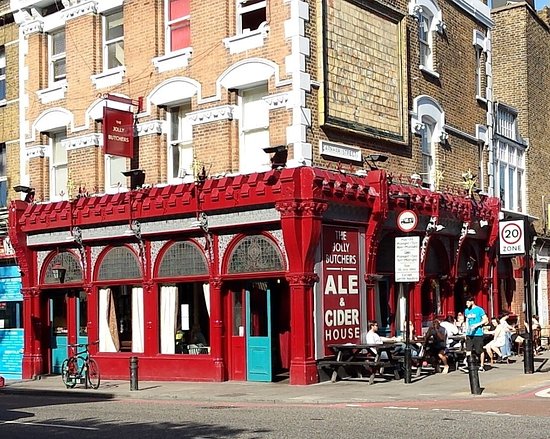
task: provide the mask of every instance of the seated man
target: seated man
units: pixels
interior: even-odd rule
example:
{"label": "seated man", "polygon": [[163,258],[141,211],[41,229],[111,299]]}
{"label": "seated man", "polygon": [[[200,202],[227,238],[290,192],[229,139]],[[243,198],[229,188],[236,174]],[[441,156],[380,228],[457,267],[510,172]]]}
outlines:
{"label": "seated man", "polygon": [[447,374],[449,370],[446,353],[446,341],[447,337],[445,329],[440,325],[440,321],[438,319],[434,319],[431,326],[426,333],[424,346],[426,351],[430,357],[435,359],[439,358],[443,364],[443,374]]}
{"label": "seated man", "polygon": [[[379,344],[383,344],[385,342],[392,342],[397,340],[393,337],[390,338],[386,337],[382,337],[377,333],[378,329],[378,323],[375,321],[369,321],[369,330],[366,336],[366,343],[375,345]],[[385,352],[382,352],[381,357],[383,359],[387,359],[387,356]],[[375,355],[377,352],[375,348],[371,348],[371,350]]]}

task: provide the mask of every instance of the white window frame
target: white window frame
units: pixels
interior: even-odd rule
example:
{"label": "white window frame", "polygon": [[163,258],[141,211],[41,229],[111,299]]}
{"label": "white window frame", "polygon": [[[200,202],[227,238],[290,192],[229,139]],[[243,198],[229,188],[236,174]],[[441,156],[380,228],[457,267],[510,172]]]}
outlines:
{"label": "white window frame", "polygon": [[261,27],[261,23],[256,29],[249,29],[247,28],[243,29],[243,15],[255,11],[262,9],[266,10],[265,11],[266,19],[267,22],[267,0],[259,0],[257,3],[246,6],[242,6],[246,3],[253,0],[237,0],[237,34],[245,34],[251,32],[257,31]]}
{"label": "white window frame", "polygon": [[[268,93],[267,83],[252,87],[239,90],[238,102],[239,108],[239,170],[241,173],[262,172],[270,169],[270,156],[262,150],[269,146],[269,109],[267,104],[262,98],[258,99],[251,99],[251,97],[261,95],[266,96]],[[247,102],[255,102],[259,102],[261,108],[263,102],[265,106],[262,112],[255,111],[252,116],[258,120],[249,123],[250,118],[245,109]],[[257,136],[262,134],[267,135],[265,141],[260,145],[256,145],[250,149],[247,140],[250,136]]]}
{"label": "white window frame", "polygon": [[6,85],[7,87],[6,78],[6,59],[5,46],[0,46],[0,81],[3,85],[3,91],[4,89],[3,95],[0,95],[0,102],[2,102],[6,100],[6,92],[7,94]]}
{"label": "white window frame", "polygon": [[421,140],[421,153],[422,159],[421,164],[421,171],[420,175],[422,176],[423,184],[433,190],[434,188],[435,171],[436,167],[435,158],[435,147],[433,133],[434,135],[436,122],[430,118],[425,117],[422,119]]}
{"label": "white window frame", "polygon": [[5,142],[0,142],[0,179],[7,176],[7,146]]}
{"label": "white window frame", "polygon": [[475,88],[476,98],[484,98],[483,83],[482,76],[483,70],[482,66],[483,56],[483,50],[479,46],[475,46],[476,67],[475,74]]}
{"label": "white window frame", "polygon": [[[68,156],[66,150],[64,157],[60,160],[56,153],[56,145],[62,146],[62,142],[67,139],[66,130],[51,132],[49,135],[49,140],[51,152],[50,161],[50,200],[55,201],[65,200],[69,199],[68,188],[68,183],[69,179],[68,172]],[[64,169],[66,176],[66,182],[62,182],[59,175]],[[58,194],[56,189],[60,186],[66,186],[60,190]],[[60,194],[62,190],[64,194]]]}
{"label": "white window frame", "polygon": [[433,71],[433,33],[431,29],[432,25],[433,17],[425,12],[420,12],[418,22],[419,26],[418,30],[419,34],[419,54],[420,66]]}
{"label": "white window frame", "polygon": [[[102,17],[102,32],[103,54],[103,70],[106,71],[119,68],[124,66],[125,62],[123,61],[120,65],[116,65],[109,67],[109,47],[112,45],[116,45],[122,43],[123,58],[124,56],[124,15],[122,9],[117,9],[105,13]],[[107,40],[107,33],[108,23],[111,18],[117,14],[121,14],[122,26],[122,36],[117,37]]]}
{"label": "white window frame", "polygon": [[[120,192],[124,192],[128,190],[128,177],[124,176],[121,172],[123,170],[127,170],[127,157],[116,156],[108,154],[105,154],[105,192],[108,194],[116,193]],[[115,179],[111,179],[111,174],[114,172],[118,172]],[[118,169],[113,170],[112,167],[116,160]]]}
{"label": "white window frame", "polygon": [[517,113],[511,109],[508,108],[498,103],[497,112],[497,133],[502,136],[515,141],[518,141]]}
{"label": "white window frame", "polygon": [[[172,43],[172,26],[181,24],[186,21],[190,23],[191,15],[189,15],[178,17],[170,21],[170,0],[165,0],[165,18],[166,26],[165,30],[166,38],[165,36],[166,43],[165,52],[166,54],[180,51],[186,49],[185,46],[179,49],[173,50],[171,49]],[[190,3],[191,0],[186,0]]]}
{"label": "white window frame", "polygon": [[[65,51],[58,53],[54,53],[54,37],[63,32],[65,40],[66,34],[65,28],[60,28],[48,34],[48,44],[49,66],[49,83],[51,84],[66,81],[66,39],[65,42]],[[58,78],[55,77],[55,66],[61,61],[65,61],[65,71],[62,77]]]}
{"label": "white window frame", "polygon": [[[187,101],[176,106],[169,108],[167,112],[168,126],[168,161],[168,179],[169,183],[174,183],[189,182],[194,180],[193,169],[193,148],[192,127],[189,119],[187,115],[191,110],[191,103]],[[178,172],[174,174],[174,169],[176,165],[174,162],[174,149],[179,149],[179,155]],[[177,118],[178,130],[178,135],[175,135],[173,128],[174,118]],[[191,149],[190,160],[185,160],[186,155]]]}
{"label": "white window frame", "polygon": [[497,159],[495,165],[495,178],[496,192],[501,200],[503,209],[518,212],[526,212],[526,184],[525,179],[526,175],[525,168],[525,147],[503,140],[497,140]]}

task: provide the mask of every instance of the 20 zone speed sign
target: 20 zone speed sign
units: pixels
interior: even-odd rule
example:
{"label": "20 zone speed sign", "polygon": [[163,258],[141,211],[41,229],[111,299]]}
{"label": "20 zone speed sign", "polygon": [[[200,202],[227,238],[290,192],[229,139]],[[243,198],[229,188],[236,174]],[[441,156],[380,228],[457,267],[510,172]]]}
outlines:
{"label": "20 zone speed sign", "polygon": [[524,220],[515,220],[513,221],[500,221],[499,226],[500,255],[512,255],[523,254],[525,253],[524,238]]}

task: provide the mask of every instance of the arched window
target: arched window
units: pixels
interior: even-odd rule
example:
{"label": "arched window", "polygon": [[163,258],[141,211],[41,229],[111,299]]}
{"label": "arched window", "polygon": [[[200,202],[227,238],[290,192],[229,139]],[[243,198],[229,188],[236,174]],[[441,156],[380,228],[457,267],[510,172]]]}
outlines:
{"label": "arched window", "polygon": [[200,250],[195,244],[188,242],[176,242],[170,246],[163,256],[158,272],[158,277],[176,277],[181,276],[208,275],[208,266],[204,256]]}
{"label": "arched window", "polygon": [[101,263],[98,274],[97,279],[100,280],[136,279],[141,278],[141,271],[139,267],[139,261],[133,252],[128,247],[115,247],[108,251]]}
{"label": "arched window", "polygon": [[63,283],[78,282],[84,280],[80,263],[77,257],[72,252],[64,251],[56,254],[47,266],[44,279],[44,284],[59,284],[60,280],[59,279],[52,269],[55,265],[60,266],[65,270],[64,275]]}
{"label": "arched window", "polygon": [[279,250],[273,242],[263,235],[252,235],[244,238],[237,244],[231,253],[227,270],[229,274],[279,271],[284,270],[284,265],[282,256]]}
{"label": "arched window", "polygon": [[442,12],[435,0],[411,0],[409,4],[409,14],[415,17],[418,23],[419,65],[420,69],[428,72],[433,75],[438,76],[435,71],[433,59],[434,49],[434,41],[433,32],[443,33],[446,27],[442,19]]}

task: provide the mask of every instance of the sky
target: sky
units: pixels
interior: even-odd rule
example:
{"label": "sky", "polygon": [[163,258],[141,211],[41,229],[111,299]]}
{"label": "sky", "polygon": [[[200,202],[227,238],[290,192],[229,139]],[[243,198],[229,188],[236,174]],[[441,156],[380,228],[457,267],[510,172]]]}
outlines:
{"label": "sky", "polygon": [[541,9],[545,6],[550,6],[550,0],[535,0],[536,11]]}

